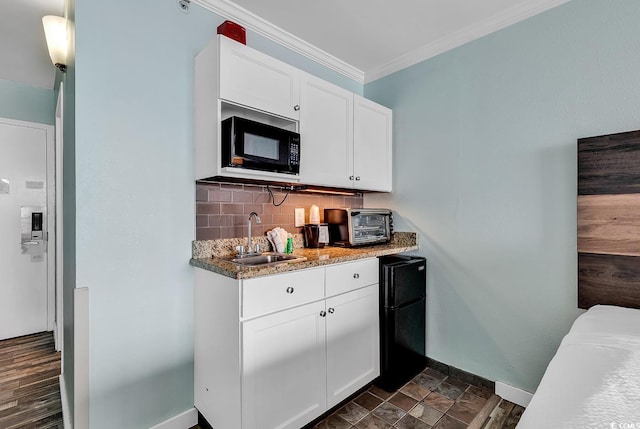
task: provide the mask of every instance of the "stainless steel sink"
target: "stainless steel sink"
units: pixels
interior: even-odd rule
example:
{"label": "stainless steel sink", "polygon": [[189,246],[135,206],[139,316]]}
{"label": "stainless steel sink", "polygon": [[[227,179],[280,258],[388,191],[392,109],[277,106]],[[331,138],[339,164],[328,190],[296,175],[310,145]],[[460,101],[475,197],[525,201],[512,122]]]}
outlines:
{"label": "stainless steel sink", "polygon": [[306,260],[306,257],[297,256],[289,254],[272,252],[262,253],[262,254],[253,256],[237,257],[230,259],[233,262],[240,265],[251,266],[264,266],[282,263],[287,263],[298,262]]}

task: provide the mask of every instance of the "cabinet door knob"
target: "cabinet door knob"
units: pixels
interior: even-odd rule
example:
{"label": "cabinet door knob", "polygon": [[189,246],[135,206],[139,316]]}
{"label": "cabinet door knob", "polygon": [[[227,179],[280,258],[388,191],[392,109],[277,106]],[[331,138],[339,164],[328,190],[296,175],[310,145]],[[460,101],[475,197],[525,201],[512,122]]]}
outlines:
{"label": "cabinet door knob", "polygon": [[327,316],[326,315],[326,313],[324,310],[320,312],[320,316],[323,317]]}
{"label": "cabinet door knob", "polygon": [[300,110],[300,106],[299,105],[295,105],[294,108],[295,111],[299,111]]}
{"label": "cabinet door knob", "polygon": [[286,291],[289,295],[290,294],[294,293],[294,288],[292,287],[287,287]]}
{"label": "cabinet door knob", "polygon": [[361,176],[356,176],[355,180],[357,181],[361,180],[360,177]]}
{"label": "cabinet door knob", "polygon": [[354,176],[349,176],[349,180],[354,180]]}
{"label": "cabinet door knob", "polygon": [[328,308],[328,312],[331,314],[333,314],[335,311],[335,309],[333,308]]}
{"label": "cabinet door knob", "polygon": [[354,273],[353,278],[355,279],[359,279],[359,275],[358,273]]}

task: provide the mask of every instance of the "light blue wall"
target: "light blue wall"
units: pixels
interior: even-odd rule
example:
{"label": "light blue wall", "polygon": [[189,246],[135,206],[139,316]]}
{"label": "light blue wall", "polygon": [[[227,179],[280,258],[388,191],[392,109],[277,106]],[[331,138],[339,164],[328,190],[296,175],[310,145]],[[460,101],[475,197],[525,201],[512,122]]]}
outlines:
{"label": "light blue wall", "polygon": [[19,120],[47,124],[51,125],[54,124],[55,108],[55,99],[53,90],[0,79],[0,117]]}
{"label": "light blue wall", "polygon": [[194,199],[192,125],[192,63],[194,54],[213,35],[211,17],[195,8],[187,15],[181,13],[174,1],[164,2],[150,1],[130,2],[122,0],[107,2],[76,0],[76,72],[75,76],[76,112],[76,286],[90,288],[90,428],[147,428],[193,407],[193,316],[192,269],[189,265],[190,243],[194,236]]}
{"label": "light blue wall", "polygon": [[[195,205],[193,122],[193,62],[195,54],[212,38],[223,19],[193,4],[189,14],[182,14],[175,1],[108,1],[76,0],[75,126],[76,258],[76,286],[90,288],[90,428],[147,428],[193,407],[193,268],[189,264],[194,233]],[[298,66],[304,63],[300,56],[290,53],[288,62]]]}
{"label": "light blue wall", "polygon": [[427,353],[430,357],[492,379],[533,391],[561,339],[578,313],[576,299],[576,138],[640,129],[639,41],[640,3],[635,0],[617,0],[614,5],[600,0],[584,0],[572,2],[365,86],[365,95],[394,109],[394,193],[364,197],[366,206],[387,206],[397,211],[397,228],[419,231],[420,253],[428,257]]}

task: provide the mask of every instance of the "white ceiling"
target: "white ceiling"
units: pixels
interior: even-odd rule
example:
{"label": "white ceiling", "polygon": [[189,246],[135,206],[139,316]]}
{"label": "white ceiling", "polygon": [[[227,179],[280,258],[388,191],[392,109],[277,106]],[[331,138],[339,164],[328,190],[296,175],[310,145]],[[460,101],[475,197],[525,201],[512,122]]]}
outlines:
{"label": "white ceiling", "polygon": [[42,17],[46,15],[55,15],[62,16],[64,0],[0,0],[0,79],[18,82],[50,89],[54,86],[55,69],[49,57],[42,24]]}
{"label": "white ceiling", "polygon": [[[406,67],[561,4],[570,0],[322,0],[233,0],[192,0],[213,11],[311,58],[359,82],[368,82]],[[46,88],[53,88],[55,69],[49,60],[41,20],[45,14],[62,15],[64,0],[0,0],[0,78]]]}
{"label": "white ceiling", "polygon": [[[570,0],[331,0],[193,0],[198,3],[252,30],[271,38],[359,81],[368,82],[406,67],[564,3]],[[314,47],[322,51],[313,54]]]}

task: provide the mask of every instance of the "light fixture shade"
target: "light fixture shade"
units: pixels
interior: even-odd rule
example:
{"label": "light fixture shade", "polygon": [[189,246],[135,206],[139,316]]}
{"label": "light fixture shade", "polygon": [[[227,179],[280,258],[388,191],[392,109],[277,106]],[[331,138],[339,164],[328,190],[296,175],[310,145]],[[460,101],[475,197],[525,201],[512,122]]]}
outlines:
{"label": "light fixture shade", "polygon": [[67,40],[66,27],[67,23],[65,18],[57,16],[49,15],[42,18],[48,50],[52,63],[57,66],[66,66],[67,54]]}

